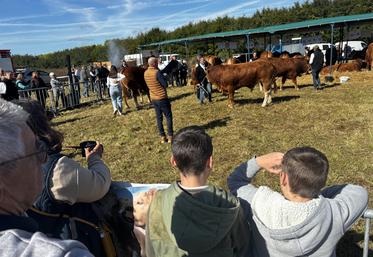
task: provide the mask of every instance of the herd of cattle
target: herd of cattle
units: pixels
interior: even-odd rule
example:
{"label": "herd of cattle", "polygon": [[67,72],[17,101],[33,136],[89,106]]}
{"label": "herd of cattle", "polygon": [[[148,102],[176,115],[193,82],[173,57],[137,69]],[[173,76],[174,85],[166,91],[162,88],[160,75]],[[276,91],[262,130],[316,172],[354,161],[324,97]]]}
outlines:
{"label": "herd of cattle", "polygon": [[[292,80],[296,89],[298,90],[297,77],[310,72],[309,57],[298,55],[290,56],[286,54],[279,57],[272,57],[272,52],[263,52],[256,61],[242,63],[239,59],[230,58],[224,63],[217,56],[205,56],[207,66],[206,75],[209,82],[217,87],[220,92],[228,94],[228,106],[233,108],[235,90],[245,86],[252,89],[258,84],[264,93],[263,108],[272,102],[271,96],[272,88],[275,92],[277,89],[276,79],[281,78],[280,91],[287,79]],[[137,96],[147,95],[150,101],[149,90],[144,79],[144,73],[147,67],[132,67],[124,65],[122,72],[126,77],[124,81],[125,88],[131,89],[135,102],[138,107]],[[357,59],[347,63],[342,63],[331,66],[332,71],[343,72],[356,71],[360,71],[365,64],[370,71],[373,61],[373,43],[371,43],[366,51],[365,60]],[[197,83],[195,75],[195,67],[192,67],[190,74],[190,84],[196,88]],[[165,73],[169,73],[178,66],[176,61],[169,63],[167,67],[162,71]],[[321,74],[330,74],[330,66],[322,68]]]}

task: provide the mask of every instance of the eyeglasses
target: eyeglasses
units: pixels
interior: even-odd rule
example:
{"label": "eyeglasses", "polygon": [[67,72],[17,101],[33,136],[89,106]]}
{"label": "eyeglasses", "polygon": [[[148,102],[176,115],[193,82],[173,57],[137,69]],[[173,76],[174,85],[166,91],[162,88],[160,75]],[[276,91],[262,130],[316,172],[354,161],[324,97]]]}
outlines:
{"label": "eyeglasses", "polygon": [[2,166],[19,160],[31,157],[35,155],[38,159],[38,161],[42,163],[46,162],[47,158],[47,154],[48,148],[47,144],[44,141],[38,140],[37,139],[36,144],[37,151],[33,153],[23,156],[19,157],[9,160],[5,161],[0,163],[0,166]]}

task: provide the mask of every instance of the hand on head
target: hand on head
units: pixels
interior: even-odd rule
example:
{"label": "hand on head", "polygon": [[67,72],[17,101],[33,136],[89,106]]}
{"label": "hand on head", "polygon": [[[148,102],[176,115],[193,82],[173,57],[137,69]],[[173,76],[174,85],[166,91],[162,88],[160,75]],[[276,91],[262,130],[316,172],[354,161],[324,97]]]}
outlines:
{"label": "hand on head", "polygon": [[97,141],[96,140],[96,145],[93,149],[87,148],[85,148],[85,153],[87,161],[88,160],[90,156],[94,154],[98,154],[101,158],[102,157],[103,151],[103,145],[101,144]]}
{"label": "hand on head", "polygon": [[262,168],[263,168],[269,172],[275,174],[279,174],[281,171],[281,165],[284,154],[280,152],[275,152],[267,154],[266,154],[255,158],[258,165]]}

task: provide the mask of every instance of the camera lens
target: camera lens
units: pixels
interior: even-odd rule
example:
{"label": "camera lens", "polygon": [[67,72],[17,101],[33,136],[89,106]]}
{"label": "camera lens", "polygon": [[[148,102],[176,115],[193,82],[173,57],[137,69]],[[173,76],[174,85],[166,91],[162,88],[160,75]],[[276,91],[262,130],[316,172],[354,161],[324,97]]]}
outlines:
{"label": "camera lens", "polygon": [[96,142],[94,141],[84,141],[80,143],[82,157],[83,157],[87,156],[85,154],[85,148],[89,148],[91,150],[96,146]]}

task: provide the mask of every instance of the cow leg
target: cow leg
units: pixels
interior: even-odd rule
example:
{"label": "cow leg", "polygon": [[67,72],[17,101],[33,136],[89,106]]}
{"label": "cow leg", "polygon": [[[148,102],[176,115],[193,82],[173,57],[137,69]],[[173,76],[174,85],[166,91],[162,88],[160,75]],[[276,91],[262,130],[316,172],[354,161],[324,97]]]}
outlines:
{"label": "cow leg", "polygon": [[263,91],[263,87],[262,82],[259,82],[259,89],[261,93]]}
{"label": "cow leg", "polygon": [[140,104],[144,104],[143,94],[139,89],[138,91],[141,98],[140,102],[142,103]]}
{"label": "cow leg", "polygon": [[125,104],[127,109],[130,109],[130,107],[128,103],[128,97],[126,93],[124,94],[124,98]]}
{"label": "cow leg", "polygon": [[269,91],[268,94],[267,100],[267,104],[271,104],[272,102],[271,91]]}
{"label": "cow leg", "polygon": [[272,85],[273,84],[274,93],[278,92],[277,91],[277,87],[276,78],[274,78],[273,81]]}
{"label": "cow leg", "polygon": [[268,103],[270,96],[270,91],[266,91],[265,93],[264,91],[264,99],[262,105],[262,107],[266,107]]}
{"label": "cow leg", "polygon": [[128,88],[124,86],[122,88],[122,92],[124,93],[122,93],[124,97],[124,101],[127,109],[130,109],[130,107],[128,103]]}
{"label": "cow leg", "polygon": [[229,108],[233,108],[234,104],[234,92],[235,92],[233,88],[234,87],[229,87],[228,92],[228,106]]}
{"label": "cow leg", "polygon": [[133,96],[136,108],[138,111],[140,108],[140,107],[137,100],[137,96],[134,94]]}
{"label": "cow leg", "polygon": [[296,91],[297,90],[299,90],[299,88],[297,84],[297,78],[296,77],[292,79],[293,82],[295,86]]}
{"label": "cow leg", "polygon": [[282,89],[286,81],[286,77],[284,75],[282,78],[280,90],[282,91],[284,89]]}

